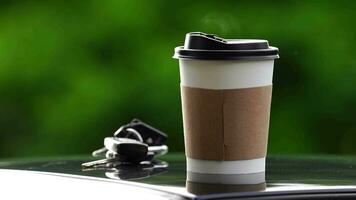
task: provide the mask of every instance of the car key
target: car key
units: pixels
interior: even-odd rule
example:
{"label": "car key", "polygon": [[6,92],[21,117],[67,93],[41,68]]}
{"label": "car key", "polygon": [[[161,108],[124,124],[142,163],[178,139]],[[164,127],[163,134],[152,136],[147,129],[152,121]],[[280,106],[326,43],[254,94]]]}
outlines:
{"label": "car key", "polygon": [[113,166],[117,163],[138,163],[144,160],[146,157],[148,149],[146,144],[137,141],[132,139],[125,138],[121,138],[107,137],[104,142],[107,150],[106,153],[106,158],[94,161],[87,162],[82,164],[82,168],[86,168],[109,167]]}
{"label": "car key", "polygon": [[147,144],[145,144],[133,139],[125,138],[108,137],[104,139],[105,150],[104,148],[97,150],[98,151],[106,152],[106,159],[104,159],[83,163],[82,167],[86,168],[95,167],[99,167],[112,164],[119,162],[123,162],[138,163],[144,160],[147,154],[148,148]]}
{"label": "car key", "polygon": [[[127,128],[126,127],[125,132],[130,133],[124,136],[126,137],[119,137],[122,138],[129,138],[132,134],[139,142],[143,142],[143,140],[140,134],[135,129],[131,128]],[[105,156],[108,151],[108,150],[105,146],[92,152],[92,156],[94,157],[98,157]],[[119,128],[115,133],[120,132],[122,132],[124,127],[123,126]]]}
{"label": "car key", "polygon": [[137,119],[134,119],[129,123],[120,127],[114,134],[114,137],[109,137],[105,138],[104,143],[105,146],[91,153],[95,157],[106,157],[106,159],[88,162],[82,164],[83,168],[87,168],[91,167],[95,168],[106,167],[112,167],[117,165],[115,164],[126,163],[131,163],[136,164],[142,161],[152,161],[156,155],[162,155],[168,152],[168,147],[164,143],[167,138],[166,134],[160,131]]}
{"label": "car key", "polygon": [[[138,157],[139,159],[137,160],[142,160],[141,157],[143,157],[145,153],[146,154],[153,154],[153,156],[166,154],[168,152],[168,148],[166,145],[154,146],[148,146],[148,145],[129,138],[124,138],[108,137],[104,139],[104,142],[105,146],[108,151],[106,153],[106,157],[112,157],[114,153],[115,153],[122,158],[120,159],[122,160],[126,159],[121,157]],[[134,143],[137,146],[133,146]]]}
{"label": "car key", "polygon": [[[148,151],[143,161],[149,161],[153,160],[154,157],[158,155],[163,155],[167,153],[168,149],[169,148],[165,145],[160,145],[162,146],[148,146]],[[113,151],[107,151],[105,155],[107,159],[118,159],[118,160],[123,162],[128,161],[125,159],[117,153]]]}
{"label": "car key", "polygon": [[128,138],[106,137],[104,140],[104,144],[107,150],[106,157],[111,152],[116,153],[117,157],[119,161],[124,162],[138,163],[144,160],[147,154],[148,150],[148,145],[146,144],[133,139]]}
{"label": "car key", "polygon": [[[166,134],[141,121],[137,119],[133,119],[130,123],[127,124],[122,126],[114,133],[114,137],[127,138],[135,139],[141,142],[143,142],[150,146],[158,146],[163,145],[167,138]],[[107,149],[104,147],[99,149],[92,152],[93,157],[98,157],[105,156]]]}

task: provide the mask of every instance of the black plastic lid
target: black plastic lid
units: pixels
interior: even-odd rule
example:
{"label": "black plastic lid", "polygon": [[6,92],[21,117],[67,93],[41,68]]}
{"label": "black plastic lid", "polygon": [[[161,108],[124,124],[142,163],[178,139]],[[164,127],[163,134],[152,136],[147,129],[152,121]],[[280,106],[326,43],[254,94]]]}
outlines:
{"label": "black plastic lid", "polygon": [[192,32],[187,34],[186,35],[185,42],[184,46],[180,46],[175,48],[175,53],[173,58],[186,59],[193,59],[216,60],[262,60],[275,59],[279,58],[278,52],[278,48],[273,47],[269,45],[267,40],[251,39],[227,39],[221,38],[213,34],[209,34],[198,32]]}

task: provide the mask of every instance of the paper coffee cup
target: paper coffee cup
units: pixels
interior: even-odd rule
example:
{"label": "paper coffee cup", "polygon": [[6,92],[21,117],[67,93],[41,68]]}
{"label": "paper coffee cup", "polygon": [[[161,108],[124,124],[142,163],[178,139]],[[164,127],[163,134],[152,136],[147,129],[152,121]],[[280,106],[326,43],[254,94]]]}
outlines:
{"label": "paper coffee cup", "polygon": [[[187,177],[189,181],[203,183],[204,179],[195,180],[199,174],[210,174],[217,177],[222,176],[236,176],[235,183],[239,185],[239,175],[250,174],[264,175],[267,145],[272,88],[272,82],[274,59],[278,58],[278,49],[270,46],[266,40],[235,39],[225,39],[209,34],[195,32],[186,34],[185,45],[176,48],[174,58],[179,58],[180,70],[182,106],[185,146],[187,161]],[[213,184],[215,179],[206,183]],[[234,184],[234,181],[228,183]]]}

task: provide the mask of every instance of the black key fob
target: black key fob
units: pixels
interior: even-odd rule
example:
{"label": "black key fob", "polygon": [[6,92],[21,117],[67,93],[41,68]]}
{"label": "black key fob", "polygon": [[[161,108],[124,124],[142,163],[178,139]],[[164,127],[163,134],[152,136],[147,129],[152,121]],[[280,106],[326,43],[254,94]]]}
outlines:
{"label": "black key fob", "polygon": [[137,141],[137,140],[126,138],[108,137],[104,139],[104,144],[108,151],[113,153],[115,158],[122,162],[139,163],[144,160],[145,160],[148,152],[148,145]]}

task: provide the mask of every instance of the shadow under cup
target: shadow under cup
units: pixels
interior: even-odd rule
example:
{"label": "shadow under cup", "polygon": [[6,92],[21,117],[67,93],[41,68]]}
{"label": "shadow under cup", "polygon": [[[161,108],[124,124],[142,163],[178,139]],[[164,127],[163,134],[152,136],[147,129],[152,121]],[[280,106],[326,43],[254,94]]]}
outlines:
{"label": "shadow under cup", "polygon": [[181,83],[181,93],[185,146],[187,161],[187,185],[188,191],[201,193],[218,190],[223,192],[261,190],[265,189],[265,161],[267,146],[272,88],[272,83],[274,59],[278,58],[278,49],[268,46],[267,40],[227,40],[213,35],[201,33],[187,33],[184,47],[176,47],[175,57],[179,59]]}

